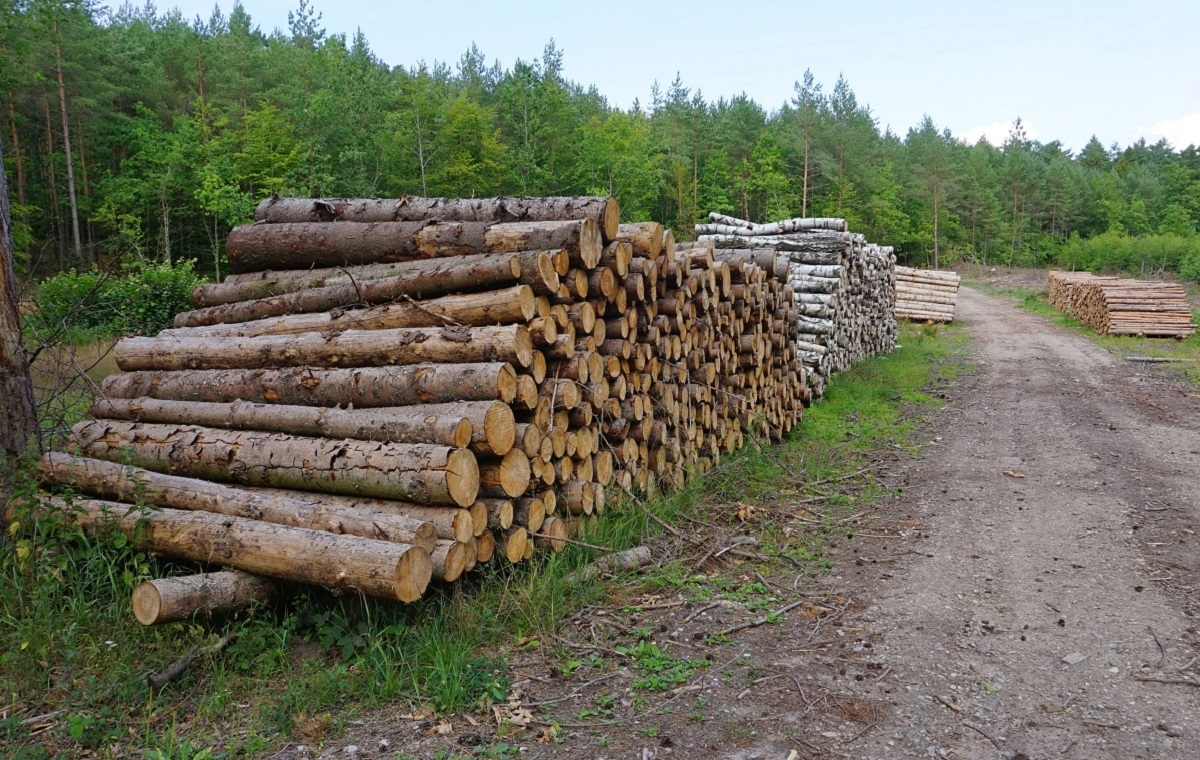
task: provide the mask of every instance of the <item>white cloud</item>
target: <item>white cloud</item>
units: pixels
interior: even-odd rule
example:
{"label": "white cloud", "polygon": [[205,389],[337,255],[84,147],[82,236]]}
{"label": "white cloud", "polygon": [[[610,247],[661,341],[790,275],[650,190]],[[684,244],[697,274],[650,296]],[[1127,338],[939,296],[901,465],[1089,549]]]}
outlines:
{"label": "white cloud", "polygon": [[[994,122],[963,131],[957,137],[969,144],[975,144],[981,137],[985,139],[992,145],[998,147],[1003,145],[1010,135],[1014,122]],[[1027,121],[1021,121],[1028,139],[1038,139],[1039,131],[1034,125]]]}
{"label": "white cloud", "polygon": [[1150,142],[1154,142],[1161,138],[1166,138],[1176,150],[1192,145],[1200,145],[1200,113],[1193,113],[1174,119],[1162,121],[1138,131]]}

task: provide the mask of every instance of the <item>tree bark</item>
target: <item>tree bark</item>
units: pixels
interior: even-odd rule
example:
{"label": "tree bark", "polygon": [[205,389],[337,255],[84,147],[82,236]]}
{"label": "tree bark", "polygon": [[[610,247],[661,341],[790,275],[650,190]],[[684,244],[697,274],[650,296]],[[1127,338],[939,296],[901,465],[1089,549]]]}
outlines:
{"label": "tree bark", "polygon": [[427,504],[470,506],[479,492],[479,469],[474,455],[469,450],[422,444],[397,444],[289,436],[284,434],[223,430],[194,426],[179,426],[107,421],[82,422],[72,429],[72,442],[82,455],[112,461],[124,461],[159,472],[177,472],[188,476],[233,482],[245,485],[289,488],[407,500]]}
{"label": "tree bark", "polygon": [[351,221],[356,222],[418,221],[431,220],[473,222],[506,222],[592,219],[597,222],[606,241],[611,240],[616,236],[620,213],[618,201],[612,197],[503,197],[482,199],[428,198],[410,196],[398,199],[311,199],[271,197],[260,203],[255,212],[255,221],[278,223]]}
{"label": "tree bark", "polygon": [[17,456],[24,452],[37,432],[37,414],[27,357],[22,342],[20,315],[18,305],[19,299],[14,268],[8,185],[3,160],[3,146],[0,140],[0,400],[0,456]]}
{"label": "tree bark", "polygon": [[494,224],[485,222],[387,222],[367,224],[343,223],[252,224],[239,226],[231,231],[227,241],[227,253],[232,271],[239,273],[270,269],[292,269],[306,267],[333,267],[408,261],[494,252],[514,252],[565,248],[572,257],[580,256],[586,261],[598,262],[603,250],[602,238],[595,222],[591,220],[574,221],[522,222]]}
{"label": "tree bark", "polygon": [[[526,323],[536,314],[536,299],[532,289],[525,285],[515,285],[501,290],[443,296],[426,301],[412,301],[379,305],[363,309],[323,311],[263,318],[246,322],[200,326],[182,326],[160,332],[158,337],[253,337],[311,332],[334,332],[349,329],[362,330],[471,325],[481,326]],[[197,321],[187,316],[196,312],[185,312],[176,318],[176,325]]]}
{"label": "tree bark", "polygon": [[647,257],[652,260],[657,259],[662,252],[664,240],[664,230],[662,225],[656,222],[645,222],[643,223],[627,223],[619,226],[617,235],[619,239],[629,242],[635,255]]}
{"label": "tree bark", "polygon": [[517,376],[511,365],[504,363],[467,363],[463,364],[417,364],[404,366],[333,369],[315,369],[308,367],[273,369],[156,371],[120,373],[108,376],[101,385],[101,396],[127,399],[144,397],[168,400],[219,403],[229,403],[242,399],[255,402],[324,407],[344,405],[360,408],[387,407],[465,401],[513,401],[517,391]]}
{"label": "tree bark", "polygon": [[282,489],[249,488],[250,491],[276,494],[311,504],[353,509],[399,516],[433,524],[437,538],[466,542],[486,528],[486,513],[479,501],[475,502],[468,508],[453,506],[424,505],[405,501]]}
{"label": "tree bark", "polygon": [[57,514],[90,532],[114,529],[127,536],[138,550],[197,562],[223,565],[260,575],[408,602],[418,600],[428,585],[433,567],[428,553],[420,547],[289,527],[237,517],[172,509],[145,510],[125,504],[97,500],[48,498],[38,515]]}
{"label": "tree bark", "polygon": [[526,327],[514,325],[497,327],[406,328],[370,330],[348,330],[335,335],[315,333],[247,338],[226,337],[126,338],[117,343],[114,353],[121,370],[239,369],[308,366],[315,367],[408,365],[426,362],[443,363],[508,362],[526,368],[533,360],[532,340]]}
{"label": "tree bark", "polygon": [[135,617],[142,625],[149,626],[189,619],[199,612],[231,612],[250,606],[254,601],[266,599],[274,590],[274,585],[266,579],[238,571],[221,571],[217,572],[166,578],[142,582],[132,592],[131,605]]}
{"label": "tree bark", "polygon": [[279,278],[197,286],[192,292],[192,304],[205,308],[177,315],[175,326],[190,326],[247,321],[286,314],[322,311],[354,304],[384,303],[407,297],[419,300],[457,291],[488,290],[523,280],[541,294],[557,290],[559,279],[554,267],[555,251],[529,251],[525,252],[468,256],[442,260],[398,263],[375,270],[382,276],[372,273],[373,266],[306,272],[281,273]]}
{"label": "tree bark", "polygon": [[382,512],[322,503],[316,494],[312,500],[300,500],[270,489],[248,490],[196,479],[164,474],[141,468],[51,451],[39,463],[38,478],[45,485],[74,487],[92,496],[130,503],[134,502],[183,510],[208,512],[295,527],[415,545],[431,551],[436,538],[434,526],[427,522]]}
{"label": "tree bark", "polygon": [[327,438],[346,438],[393,443],[425,443],[464,449],[477,443],[489,453],[507,453],[515,440],[515,424],[510,406],[499,402],[480,402],[359,409],[351,409],[242,402],[221,403],[161,400],[143,397],[132,399],[99,398],[92,405],[89,415],[99,418],[163,424],[188,424],[227,429],[257,430]]}

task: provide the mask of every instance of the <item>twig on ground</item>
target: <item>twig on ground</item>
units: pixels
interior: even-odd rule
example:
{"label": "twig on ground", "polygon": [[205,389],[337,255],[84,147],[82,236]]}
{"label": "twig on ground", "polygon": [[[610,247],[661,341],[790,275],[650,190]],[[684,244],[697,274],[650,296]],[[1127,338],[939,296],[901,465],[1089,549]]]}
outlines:
{"label": "twig on ground", "polygon": [[1160,659],[1154,669],[1160,669],[1165,661],[1167,654],[1165,648],[1154,632],[1152,627],[1147,626],[1147,630],[1157,646],[1160,652]]}
{"label": "twig on ground", "polygon": [[1150,682],[1175,685],[1184,685],[1200,687],[1200,681],[1178,678],[1164,678],[1139,676],[1134,679],[1143,682]]}
{"label": "twig on ground", "polygon": [[805,600],[799,600],[783,607],[761,618],[724,629],[712,635],[719,636],[726,636],[747,629],[761,626],[770,622],[787,612],[803,604]]}
{"label": "twig on ground", "polygon": [[936,694],[933,695],[936,700],[956,713],[961,713],[963,709],[946,698]]}
{"label": "twig on ground", "polygon": [[998,750],[1002,749],[1001,745],[991,736],[980,727],[970,722],[965,720],[961,722],[963,726],[975,731],[989,740]]}

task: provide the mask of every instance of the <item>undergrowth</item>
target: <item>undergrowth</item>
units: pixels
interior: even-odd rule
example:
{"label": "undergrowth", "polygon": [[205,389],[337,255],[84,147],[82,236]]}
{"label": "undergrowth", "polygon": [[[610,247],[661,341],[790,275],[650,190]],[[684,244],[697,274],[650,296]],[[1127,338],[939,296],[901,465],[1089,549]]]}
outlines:
{"label": "undergrowth", "polygon": [[[509,691],[504,658],[551,635],[563,619],[583,605],[605,601],[604,584],[571,582],[570,575],[596,557],[597,551],[577,544],[531,563],[490,566],[451,586],[432,588],[424,600],[408,606],[305,588],[285,588],[273,601],[231,618],[204,618],[150,628],[137,625],[129,611],[129,593],[138,581],[196,569],[149,557],[120,540],[85,535],[70,526],[20,520],[0,547],[0,745],[12,757],[82,756],[86,750],[164,758],[255,757],[292,735],[313,741],[338,732],[346,717],[390,702],[448,712],[503,701]],[[617,502],[580,540],[617,551],[655,538],[663,529],[649,514],[684,531],[693,519],[736,504],[766,506],[792,497],[809,484],[836,480],[863,468],[873,452],[908,443],[923,423],[913,409],[938,402],[930,387],[953,378],[962,364],[959,350],[967,337],[958,328],[902,326],[900,351],[868,361],[834,379],[822,402],[805,411],[802,423],[777,445],[748,445],[678,492],[641,502]],[[238,635],[220,654],[204,658],[159,693],[151,693],[144,679],[193,647],[230,632]],[[667,688],[701,663],[668,662],[644,646],[638,668],[650,688]],[[781,537],[775,550],[820,572],[826,565],[821,534]],[[867,499],[887,489],[868,477],[857,498]],[[757,592],[748,586],[720,592],[754,599]],[[18,495],[32,493],[31,479],[18,479]]]}

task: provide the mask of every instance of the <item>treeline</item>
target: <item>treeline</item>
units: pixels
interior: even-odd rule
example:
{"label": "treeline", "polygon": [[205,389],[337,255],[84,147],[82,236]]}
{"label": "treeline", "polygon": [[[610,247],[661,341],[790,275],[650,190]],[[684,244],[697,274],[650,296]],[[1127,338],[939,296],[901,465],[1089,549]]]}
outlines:
{"label": "treeline", "polygon": [[[240,5],[205,20],[125,5],[111,14],[90,0],[0,0],[0,92],[6,163],[14,193],[21,268],[33,275],[107,263],[197,261],[197,270],[215,276],[222,272],[222,242],[230,227],[249,219],[255,202],[270,193],[332,196],[613,194],[620,198],[624,218],[661,220],[687,240],[696,221],[713,209],[758,221],[799,215],[844,217],[875,240],[894,244],[908,262],[944,264],[959,258],[999,264],[1039,265],[1063,260],[1080,265],[1200,269],[1196,232],[1200,217],[1200,155],[1194,145],[1178,152],[1165,142],[1105,147],[1094,138],[1076,155],[1059,143],[1029,140],[1018,120],[1004,145],[966,144],[927,118],[903,135],[884,129],[843,78],[827,90],[806,71],[789,102],[768,109],[744,95],[710,101],[678,79],[627,109],[615,108],[599,91],[564,78],[562,52],[551,41],[539,58],[503,67],[472,46],[455,64],[437,63],[390,67],[375,56],[361,31],[352,37],[326,34],[315,8],[301,0],[285,31],[263,32]],[[1104,262],[1106,247],[1086,244],[1103,236],[1126,245],[1119,262]]]}

